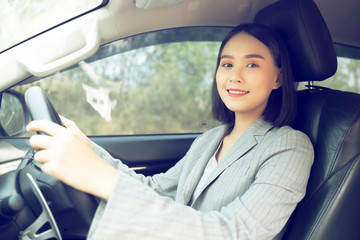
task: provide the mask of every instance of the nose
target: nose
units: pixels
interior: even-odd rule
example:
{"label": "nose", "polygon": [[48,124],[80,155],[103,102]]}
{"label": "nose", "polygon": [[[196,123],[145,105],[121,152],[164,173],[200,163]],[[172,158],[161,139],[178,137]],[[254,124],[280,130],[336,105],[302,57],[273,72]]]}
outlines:
{"label": "nose", "polygon": [[240,84],[241,80],[239,79],[230,79],[230,82],[239,82]]}
{"label": "nose", "polygon": [[239,82],[239,83],[243,81],[242,74],[242,70],[238,68],[233,68],[233,71],[230,77],[230,82]]}

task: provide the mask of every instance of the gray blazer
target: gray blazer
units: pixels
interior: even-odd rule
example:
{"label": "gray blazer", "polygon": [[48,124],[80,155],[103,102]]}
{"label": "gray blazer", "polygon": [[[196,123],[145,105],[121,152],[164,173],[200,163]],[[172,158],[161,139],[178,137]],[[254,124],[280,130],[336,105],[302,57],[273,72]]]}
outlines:
{"label": "gray blazer", "polygon": [[187,153],[175,166],[165,173],[156,175],[152,177],[146,177],[137,174],[118,161],[113,159],[108,153],[95,144],[93,148],[95,152],[110,164],[119,169],[119,173],[116,187],[108,202],[102,201],[99,206],[88,235],[88,239],[104,240],[123,239],[235,239],[280,239],[281,233],[298,202],[304,197],[307,183],[314,156],[311,143],[306,135],[287,126],[280,128],[275,128],[261,118],[249,127],[219,163],[217,167],[210,175],[197,198],[192,200],[193,193],[201,177],[209,159],[214,153],[229,128],[225,125],[213,129],[203,134],[196,139]]}

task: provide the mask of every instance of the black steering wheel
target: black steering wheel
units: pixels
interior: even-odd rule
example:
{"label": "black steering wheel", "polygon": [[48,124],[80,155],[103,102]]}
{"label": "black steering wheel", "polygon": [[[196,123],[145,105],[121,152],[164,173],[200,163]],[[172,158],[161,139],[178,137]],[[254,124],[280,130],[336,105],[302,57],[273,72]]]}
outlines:
{"label": "black steering wheel", "polygon": [[[97,199],[91,195],[77,190],[65,184],[53,177],[41,171],[41,165],[33,160],[34,150],[31,149],[22,160],[21,167],[18,180],[20,188],[25,200],[28,204],[36,216],[40,216],[44,210],[44,206],[42,206],[40,197],[35,193],[32,184],[35,184],[44,197],[47,204],[54,218],[60,232],[64,239],[81,238],[86,237],[90,225],[98,204]],[[62,125],[60,118],[44,91],[39,87],[31,87],[26,91],[25,96],[26,104],[33,120],[40,120],[44,119],[52,121],[58,124]],[[44,230],[44,226],[40,226],[39,229],[33,229],[30,231],[36,232]],[[45,219],[44,222],[51,222],[51,219]],[[50,231],[53,226],[50,223]],[[33,178],[33,182],[28,179]],[[49,230],[45,226],[45,231]],[[48,214],[45,218],[49,218]]]}

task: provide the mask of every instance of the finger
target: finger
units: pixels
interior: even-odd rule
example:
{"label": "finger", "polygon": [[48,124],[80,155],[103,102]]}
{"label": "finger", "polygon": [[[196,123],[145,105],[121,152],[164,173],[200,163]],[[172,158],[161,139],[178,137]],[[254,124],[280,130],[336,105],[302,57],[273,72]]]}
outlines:
{"label": "finger", "polygon": [[41,168],[42,172],[52,175],[53,173],[53,168],[51,164],[47,163],[43,164],[42,164]]}
{"label": "finger", "polygon": [[92,142],[80,129],[76,124],[74,121],[67,119],[64,117],[60,115],[60,117],[62,121],[64,126],[68,129],[74,133],[79,137],[90,147],[91,147],[93,143]]}
{"label": "finger", "polygon": [[45,150],[39,150],[35,152],[34,156],[34,160],[42,164],[48,163],[50,160],[49,151]]}
{"label": "finger", "polygon": [[61,115],[59,115],[61,121],[64,126],[67,127],[67,125],[69,125],[71,121],[71,120]]}
{"label": "finger", "polygon": [[[41,151],[40,153],[39,151],[38,159],[33,158],[38,162],[41,163],[41,168],[42,172],[46,173],[56,178],[61,181],[63,180],[59,178],[62,176],[60,175],[59,174],[59,166],[57,162],[50,159],[45,155],[47,155],[46,151]],[[40,156],[43,154],[44,152],[44,156]]]}
{"label": "finger", "polygon": [[64,126],[69,129],[77,129],[77,127],[75,123],[71,120],[64,117],[60,115],[60,118]]}
{"label": "finger", "polygon": [[64,126],[68,129],[74,132],[74,133],[81,134],[82,134],[82,132],[78,127],[75,122],[62,116],[60,116]]}
{"label": "finger", "polygon": [[54,162],[43,162],[41,165],[41,171],[50,175],[57,178],[55,173],[56,173],[56,168],[53,163]]}
{"label": "finger", "polygon": [[60,134],[66,129],[60,125],[55,123],[48,120],[36,120],[31,122],[27,125],[27,126],[26,130],[29,132],[34,131],[42,132],[47,134],[51,136],[55,136]]}
{"label": "finger", "polygon": [[50,147],[53,141],[52,137],[45,135],[34,135],[30,137],[29,142],[30,146],[34,149],[37,150],[42,149],[46,149]]}

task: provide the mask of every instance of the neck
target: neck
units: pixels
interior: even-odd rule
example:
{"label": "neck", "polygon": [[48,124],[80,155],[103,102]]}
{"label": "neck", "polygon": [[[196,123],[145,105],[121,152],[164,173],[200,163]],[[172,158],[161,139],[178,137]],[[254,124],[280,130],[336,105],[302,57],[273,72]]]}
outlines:
{"label": "neck", "polygon": [[240,137],[253,123],[261,117],[262,116],[252,117],[244,117],[243,115],[237,114],[235,112],[235,119],[234,126],[230,134],[234,136]]}

